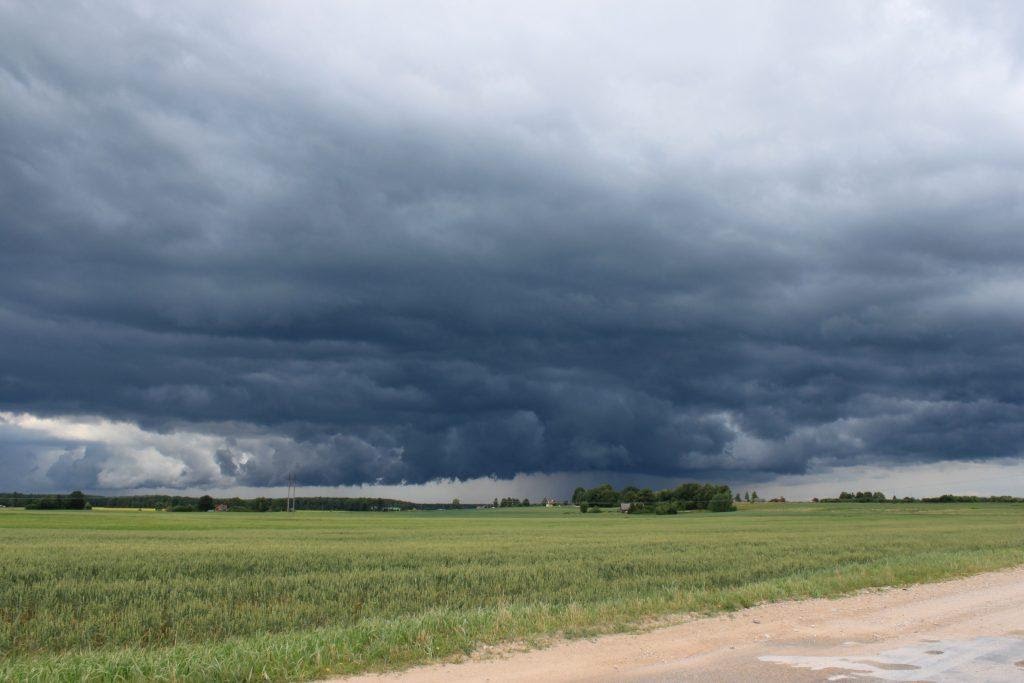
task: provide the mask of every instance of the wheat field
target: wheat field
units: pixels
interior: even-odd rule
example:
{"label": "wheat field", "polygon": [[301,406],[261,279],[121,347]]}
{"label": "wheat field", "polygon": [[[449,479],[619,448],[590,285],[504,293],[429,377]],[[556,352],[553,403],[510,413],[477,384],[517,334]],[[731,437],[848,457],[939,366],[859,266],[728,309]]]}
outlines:
{"label": "wheat field", "polygon": [[386,669],[465,654],[482,645],[512,640],[539,643],[554,636],[570,637],[630,629],[653,617],[734,609],[764,601],[839,594],[866,587],[932,580],[1024,563],[1024,506],[1008,504],[756,504],[731,514],[689,513],[672,516],[581,515],[572,508],[383,513],[143,514],[131,511],[45,512],[0,510],[0,681],[185,681],[306,680],[327,675]]}

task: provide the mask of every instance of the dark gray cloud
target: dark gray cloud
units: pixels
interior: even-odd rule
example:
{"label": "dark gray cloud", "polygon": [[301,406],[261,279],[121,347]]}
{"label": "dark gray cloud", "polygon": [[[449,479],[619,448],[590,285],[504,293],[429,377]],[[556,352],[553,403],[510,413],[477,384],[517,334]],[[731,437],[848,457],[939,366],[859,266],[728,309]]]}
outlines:
{"label": "dark gray cloud", "polygon": [[618,472],[658,476],[773,477],[835,466],[1019,457],[1024,425],[1024,270],[1024,78],[1021,73],[1023,12],[1011,3],[980,6],[774,4],[571,8],[425,5],[107,5],[98,8],[39,3],[0,5],[0,356],[0,457],[19,482],[90,487],[278,485],[291,469],[304,484],[394,483],[552,472]]}

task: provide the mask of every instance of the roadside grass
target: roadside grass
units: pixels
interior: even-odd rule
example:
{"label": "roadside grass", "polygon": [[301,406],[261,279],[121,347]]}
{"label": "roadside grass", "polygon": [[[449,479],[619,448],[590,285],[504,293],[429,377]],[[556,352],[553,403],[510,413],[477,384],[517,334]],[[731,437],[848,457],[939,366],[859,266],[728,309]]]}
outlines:
{"label": "roadside grass", "polygon": [[670,516],[581,515],[570,508],[402,513],[135,514],[131,511],[50,512],[2,511],[0,523],[0,681],[198,681],[295,680],[402,667],[421,662],[462,656],[484,645],[518,641],[537,644],[555,636],[575,637],[635,628],[646,619],[680,613],[713,613],[781,599],[834,596],[867,587],[931,581],[1024,563],[1024,506],[996,504],[903,505],[857,504],[757,504],[732,514],[699,513]]}

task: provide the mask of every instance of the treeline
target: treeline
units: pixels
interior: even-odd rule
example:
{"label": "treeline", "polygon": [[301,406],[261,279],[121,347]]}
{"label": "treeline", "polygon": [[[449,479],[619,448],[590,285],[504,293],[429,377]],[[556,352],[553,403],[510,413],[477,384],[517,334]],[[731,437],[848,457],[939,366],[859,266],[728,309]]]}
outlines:
{"label": "treeline", "polygon": [[501,507],[529,507],[531,504],[528,498],[521,500],[517,498],[503,498],[499,501],[496,497],[492,506],[496,508]]}
{"label": "treeline", "polygon": [[716,511],[731,511],[736,509],[733,503],[733,495],[729,486],[720,484],[684,483],[674,488],[655,491],[649,488],[640,488],[630,485],[617,492],[610,484],[604,484],[590,489],[579,487],[573,492],[572,503],[596,512],[602,507],[615,507],[623,503],[630,503],[629,513],[651,512],[657,514],[675,514],[679,511],[709,509]]}
{"label": "treeline", "polygon": [[[49,495],[36,498],[23,503],[27,509],[54,510],[84,510],[91,509],[91,505],[82,492],[76,490],[67,495]],[[4,503],[2,498],[0,498],[0,504],[4,504],[12,507],[14,503]]]}
{"label": "treeline", "polygon": [[[88,495],[76,490],[70,494],[0,493],[0,505],[33,509],[88,509],[92,507],[127,508],[137,509],[141,508],[185,512],[210,510],[221,504],[226,505],[229,511],[240,512],[270,512],[285,511],[287,499],[262,497],[247,499],[237,497],[219,498],[208,496],[177,496],[156,494],[117,496]],[[473,507],[468,505],[441,503],[420,503],[384,498],[306,497],[295,499],[295,508],[301,510],[342,511],[400,511],[417,509],[428,510]]]}
{"label": "treeline", "polygon": [[1019,503],[1024,502],[1024,498],[1011,496],[987,496],[945,494],[935,497],[925,497],[921,498],[909,497],[898,498],[894,496],[888,499],[883,492],[857,492],[853,493],[844,491],[836,498],[814,498],[812,502],[837,502],[880,503],[884,502],[895,503]]}
{"label": "treeline", "polygon": [[[969,503],[988,502],[1011,503],[1019,503],[1024,502],[1024,498],[1009,496],[993,496],[985,497],[969,495],[942,494],[941,496],[928,498],[921,498],[919,502],[932,503]],[[906,498],[902,500],[910,502],[915,500]]]}
{"label": "treeline", "polygon": [[853,493],[842,491],[837,499],[826,500],[826,502],[886,502],[887,499],[884,493],[879,492],[860,491]]}

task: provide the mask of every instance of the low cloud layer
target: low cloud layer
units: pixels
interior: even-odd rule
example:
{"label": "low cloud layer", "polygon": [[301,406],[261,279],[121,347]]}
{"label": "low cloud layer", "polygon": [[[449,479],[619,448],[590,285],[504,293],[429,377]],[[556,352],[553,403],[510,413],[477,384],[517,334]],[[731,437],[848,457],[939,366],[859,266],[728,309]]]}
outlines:
{"label": "low cloud layer", "polygon": [[0,4],[0,411],[0,461],[14,486],[99,488],[277,486],[293,471],[303,485],[393,484],[551,473],[594,473],[763,481],[835,467],[882,466],[1020,457],[1024,438],[1024,194],[1024,11],[1014,4],[904,3],[580,6],[282,3],[71,6]]}

